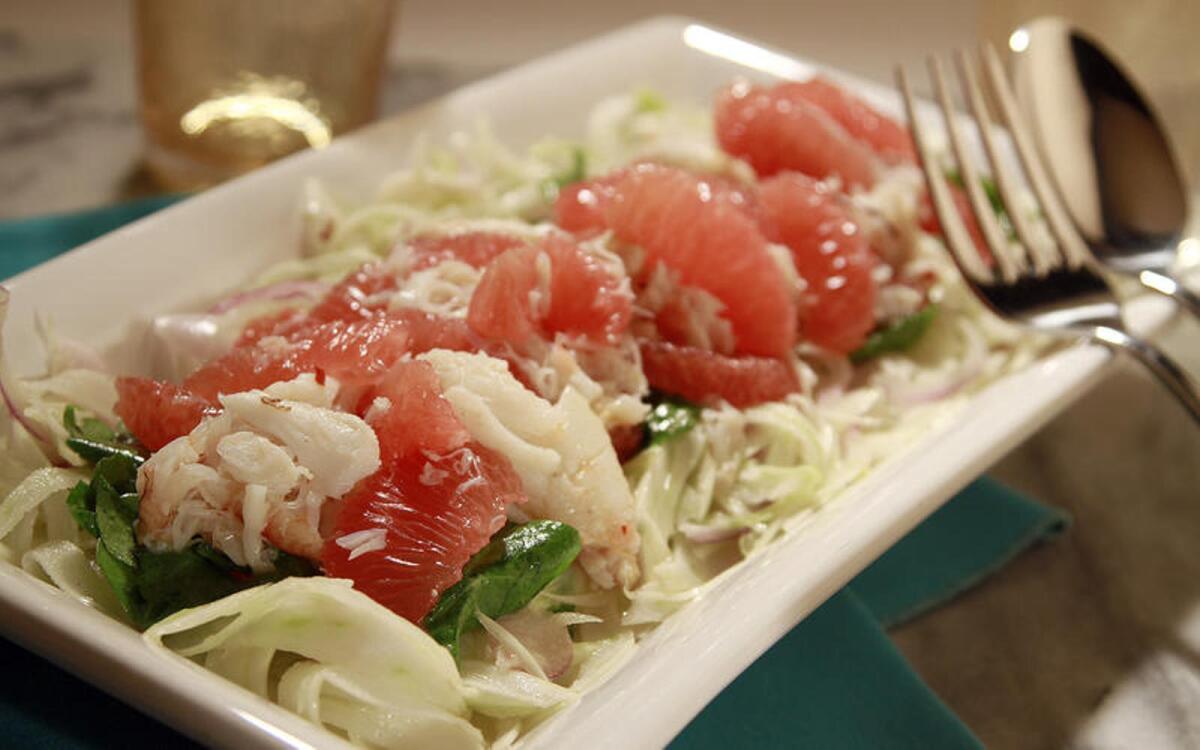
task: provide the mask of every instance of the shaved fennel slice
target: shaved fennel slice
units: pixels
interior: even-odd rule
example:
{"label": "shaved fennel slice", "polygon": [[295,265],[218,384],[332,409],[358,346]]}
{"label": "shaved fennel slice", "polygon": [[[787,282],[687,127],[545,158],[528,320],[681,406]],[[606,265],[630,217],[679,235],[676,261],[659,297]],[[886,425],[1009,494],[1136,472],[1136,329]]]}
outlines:
{"label": "shaved fennel slice", "polygon": [[47,499],[56,494],[69,490],[80,481],[88,479],[82,471],[48,467],[39,469],[31,473],[10,492],[0,504],[0,541],[7,543],[17,554],[23,554],[32,543],[32,538],[19,540],[9,536],[17,536],[13,532],[32,516]]}
{"label": "shaved fennel slice", "polygon": [[531,674],[544,681],[549,681],[537,659],[519,639],[495,620],[481,612],[477,610],[476,617],[481,626],[502,646],[506,648],[515,655],[524,669]]}
{"label": "shaved fennel slice", "polygon": [[337,669],[306,661],[292,665],[281,677],[278,687],[278,704],[314,722],[340,730],[355,744],[371,747],[392,748],[426,747],[437,748],[473,748],[482,746],[482,738],[479,732],[465,720],[443,710],[428,705],[387,703],[380,702]]}
{"label": "shaved fennel slice", "polygon": [[[246,649],[261,649],[302,657],[301,665],[311,664],[313,670],[297,672],[288,683],[279,682],[280,695],[287,691],[294,701],[286,706],[307,716],[317,710],[322,722],[373,743],[394,746],[426,736],[456,738],[454,746],[481,745],[483,737],[464,719],[469,714],[462,683],[450,653],[417,627],[352,588],[350,581],[317,577],[293,578],[240,592],[213,603],[177,613],[147,630],[143,637],[151,646],[196,659],[218,673],[253,689],[262,689],[272,661],[255,653],[256,670],[249,670],[234,655],[254,653]],[[299,702],[302,695],[317,696],[317,706]],[[318,690],[300,679],[317,680],[318,673],[323,686]]]}
{"label": "shaved fennel slice", "polygon": [[468,704],[477,713],[496,718],[512,718],[529,716],[573,702],[578,699],[578,692],[518,669],[507,669],[481,662],[464,662],[462,669],[465,690]]}
{"label": "shaved fennel slice", "polygon": [[90,555],[76,544],[68,541],[58,540],[45,543],[25,553],[21,559],[21,567],[28,573],[57,587],[78,601],[117,619],[125,620],[124,612],[113,592],[112,588],[90,561]]}
{"label": "shaved fennel slice", "polygon": [[576,659],[582,664],[576,679],[571,683],[571,688],[581,695],[603,683],[632,658],[636,648],[636,640],[632,631],[625,630],[608,639],[585,644],[577,644],[577,655],[581,649],[592,652]]}

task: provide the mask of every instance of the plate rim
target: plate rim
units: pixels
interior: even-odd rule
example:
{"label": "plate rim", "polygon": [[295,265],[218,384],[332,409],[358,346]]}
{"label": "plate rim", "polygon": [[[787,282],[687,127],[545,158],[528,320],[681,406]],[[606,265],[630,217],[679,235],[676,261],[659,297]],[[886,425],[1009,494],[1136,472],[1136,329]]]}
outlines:
{"label": "plate rim", "polygon": [[[1038,393],[1042,404],[1033,410],[1011,410],[1007,416],[1014,427],[997,440],[965,453],[949,473],[923,486],[921,498],[865,523],[860,518],[872,506],[864,501],[893,470],[894,458],[875,468],[822,511],[812,528],[834,534],[850,521],[857,526],[858,545],[842,541],[836,571],[809,585],[808,592],[777,611],[752,639],[740,642],[737,655],[709,650],[699,653],[692,667],[708,665],[720,676],[699,682],[693,673],[686,701],[664,689],[652,704],[664,710],[653,722],[612,722],[629,708],[615,708],[612,685],[635,664],[625,664],[613,680],[593,690],[522,740],[522,747],[550,747],[591,726],[618,731],[595,740],[571,737],[572,744],[589,747],[625,739],[648,745],[664,745],[718,693],[781,636],[996,459],[1059,413],[1104,375],[1113,359],[1107,350],[1090,346],[1070,348],[1034,363],[1031,368],[1059,370],[1057,384]],[[146,647],[138,633],[80,604],[12,564],[0,565],[0,605],[7,613],[0,625],[6,636],[169,726],[208,743],[237,741],[239,746],[255,748],[310,747],[350,747],[337,736],[181,658],[170,658]],[[496,87],[572,56],[589,56],[623,41],[672,33],[680,45],[686,28],[700,26],[788,59],[800,67],[827,71],[859,88],[880,89],[880,84],[805,59],[684,15],[662,15],[627,25],[460,87],[418,107],[402,111],[340,139],[342,149],[451,98]],[[276,170],[293,169],[312,160],[336,158],[339,141],[330,150],[298,154],[129,224],[1,282],[15,292],[40,274],[54,273],[86,254],[106,252],[155,223],[170,222],[182,211],[194,212]],[[795,547],[798,538],[819,532],[810,529],[780,540],[738,568],[753,571],[740,577],[772,581],[769,565]],[[677,613],[648,637],[664,640],[711,606],[697,603],[729,600],[715,589]],[[922,434],[917,446],[953,440],[953,432],[971,427],[961,411],[948,426]],[[141,664],[130,664],[129,654],[156,654]],[[153,695],[132,688],[136,681],[159,688]],[[974,395],[963,408],[970,409],[983,395]]]}

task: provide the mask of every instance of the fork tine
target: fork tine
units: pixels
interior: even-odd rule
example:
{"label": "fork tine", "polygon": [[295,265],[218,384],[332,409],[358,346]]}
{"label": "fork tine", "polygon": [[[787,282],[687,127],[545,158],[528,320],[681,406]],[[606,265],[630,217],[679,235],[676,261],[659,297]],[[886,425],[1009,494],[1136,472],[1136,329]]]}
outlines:
{"label": "fork tine", "polygon": [[1015,253],[1010,249],[1008,240],[1000,226],[992,206],[984,192],[972,155],[968,153],[959,118],[953,107],[941,62],[936,56],[929,56],[928,62],[952,148],[967,195],[977,222],[982,230],[984,238],[995,259],[1002,278],[1007,283],[1015,282],[1024,265],[1024,253]]}
{"label": "fork tine", "polygon": [[955,55],[960,82],[967,96],[971,111],[978,127],[985,154],[996,182],[1003,203],[1019,240],[1032,264],[1036,276],[1043,276],[1059,264],[1057,254],[1037,241],[1028,220],[1020,210],[1016,181],[1012,170],[1004,160],[999,148],[991,115],[977,82],[970,61],[960,49]]}
{"label": "fork tine", "polygon": [[1091,260],[1090,252],[1072,226],[1057,194],[1052,187],[1043,164],[1034,147],[1027,126],[1005,75],[997,52],[991,44],[986,44],[983,49],[985,79],[996,101],[1005,124],[1011,134],[1022,165],[1052,232],[1059,244],[1068,266],[1074,269]]}
{"label": "fork tine", "polygon": [[915,101],[903,66],[897,66],[895,73],[898,87],[901,93],[911,134],[914,140],[929,191],[930,199],[944,235],[951,256],[965,278],[973,282],[970,286],[991,283],[994,279],[992,272],[984,264],[959,215],[943,174],[926,136],[925,128],[921,125],[916,115]]}

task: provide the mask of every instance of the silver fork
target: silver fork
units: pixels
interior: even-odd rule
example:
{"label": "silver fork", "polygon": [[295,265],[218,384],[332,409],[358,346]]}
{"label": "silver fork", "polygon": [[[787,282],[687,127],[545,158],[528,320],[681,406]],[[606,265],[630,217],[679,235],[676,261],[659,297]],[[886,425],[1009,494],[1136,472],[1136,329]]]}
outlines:
{"label": "silver fork", "polygon": [[[1073,340],[1089,340],[1131,354],[1169,389],[1200,427],[1200,390],[1183,369],[1153,345],[1127,333],[1119,301],[1049,187],[1044,168],[1024,138],[1012,139],[1054,243],[1039,242],[1029,216],[1019,209],[1017,174],[1002,157],[992,117],[969,59],[959,51],[956,60],[960,81],[979,131],[990,168],[1018,241],[1015,248],[1008,240],[986,196],[951,99],[942,64],[936,57],[929,58],[929,66],[952,150],[975,217],[994,260],[992,266],[985,263],[962,222],[925,128],[918,118],[907,75],[902,67],[895,72],[934,208],[952,256],[972,291],[983,303],[1001,317],[1033,329]],[[995,51],[989,47],[984,49],[983,78],[994,101],[1000,101],[1000,124],[1012,129],[1012,96]]]}

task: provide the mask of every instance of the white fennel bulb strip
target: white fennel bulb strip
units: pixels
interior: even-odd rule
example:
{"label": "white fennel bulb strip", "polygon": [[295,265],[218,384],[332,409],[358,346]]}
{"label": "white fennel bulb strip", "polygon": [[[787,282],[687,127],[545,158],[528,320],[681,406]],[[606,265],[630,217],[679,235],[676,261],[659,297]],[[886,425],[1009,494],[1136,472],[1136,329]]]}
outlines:
{"label": "white fennel bulb strip", "polygon": [[520,664],[527,672],[544,681],[549,681],[537,659],[519,639],[502,625],[482,612],[477,610],[476,617],[481,626],[502,646],[512,652],[517,658]]}
{"label": "white fennel bulb strip", "polygon": [[[0,541],[13,542],[8,537],[37,510],[42,503],[55,494],[68,491],[80,481],[88,479],[82,471],[68,469],[48,467],[33,471],[0,502]],[[28,546],[16,546],[16,551],[23,552]]]}
{"label": "white fennel bulb strip", "polygon": [[[260,648],[298,656],[337,675],[337,691],[319,706],[323,721],[341,727],[355,708],[369,712],[387,725],[379,730],[397,741],[408,733],[415,738],[430,730],[473,739],[466,746],[482,744],[481,735],[465,720],[468,710],[462,683],[450,653],[416,626],[351,587],[351,581],[316,577],[289,579],[240,592],[207,605],[180,612],[149,628],[143,636],[152,647],[195,658],[248,686],[261,685],[270,661],[258,656],[259,673],[250,675],[236,659],[219,654],[224,651]],[[342,718],[330,720],[327,711]]]}
{"label": "white fennel bulb strip", "polygon": [[424,705],[386,703],[365,692],[352,680],[347,678],[336,669],[313,662],[300,662],[289,667],[278,682],[278,704],[314,722],[342,730],[354,744],[370,747],[398,749],[420,747],[456,749],[481,747],[482,739],[477,730],[462,719],[444,711]]}
{"label": "white fennel bulb strip", "polygon": [[493,664],[472,661],[462,663],[463,680],[468,703],[475,712],[495,718],[515,718],[529,716],[578,700],[578,692],[522,670],[501,668]]}
{"label": "white fennel bulb strip", "polygon": [[81,547],[69,541],[56,540],[47,542],[25,553],[21,560],[21,567],[27,572],[52,584],[80,602],[119,620],[125,620],[124,611],[117,600],[110,584],[104,579]]}

